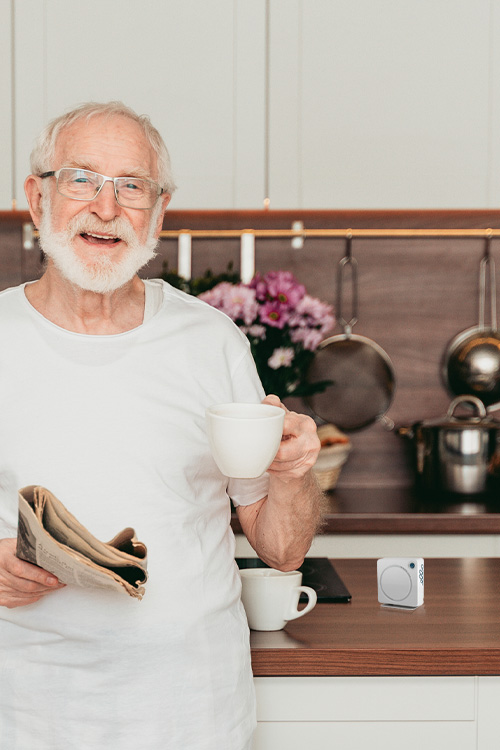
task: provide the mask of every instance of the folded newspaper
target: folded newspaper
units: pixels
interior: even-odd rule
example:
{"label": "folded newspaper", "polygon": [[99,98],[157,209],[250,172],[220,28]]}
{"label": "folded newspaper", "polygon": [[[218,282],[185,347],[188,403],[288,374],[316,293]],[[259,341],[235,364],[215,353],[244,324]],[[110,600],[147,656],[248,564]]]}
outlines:
{"label": "folded newspaper", "polygon": [[89,587],[109,588],[127,592],[130,596],[141,599],[145,591],[143,584],[147,582],[147,550],[145,545],[137,540],[134,529],[128,527],[107,543],[97,540],[65,507],[50,491],[43,487],[32,485],[19,490],[19,519],[16,556],[41,567],[54,575],[63,583]]}

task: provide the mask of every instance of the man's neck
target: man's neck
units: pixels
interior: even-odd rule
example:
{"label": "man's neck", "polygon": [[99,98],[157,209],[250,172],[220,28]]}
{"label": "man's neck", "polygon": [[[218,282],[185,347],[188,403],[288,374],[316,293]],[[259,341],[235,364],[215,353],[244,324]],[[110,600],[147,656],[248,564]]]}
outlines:
{"label": "man's neck", "polygon": [[105,335],[121,333],[137,327],[143,322],[145,294],[144,282],[137,276],[121,288],[111,293],[101,294],[83,290],[63,277],[50,262],[48,267],[41,279],[26,286],[25,291],[28,301],[39,313],[58,326],[74,332],[95,335]]}

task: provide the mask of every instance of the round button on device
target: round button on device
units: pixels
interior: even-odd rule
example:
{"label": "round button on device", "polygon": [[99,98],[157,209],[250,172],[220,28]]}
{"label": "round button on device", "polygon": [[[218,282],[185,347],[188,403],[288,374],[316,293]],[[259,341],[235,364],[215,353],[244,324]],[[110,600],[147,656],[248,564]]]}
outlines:
{"label": "round button on device", "polygon": [[383,572],[380,578],[380,585],[383,592],[389,599],[399,602],[407,598],[411,592],[412,584],[409,573],[401,566],[394,565],[386,568]]}

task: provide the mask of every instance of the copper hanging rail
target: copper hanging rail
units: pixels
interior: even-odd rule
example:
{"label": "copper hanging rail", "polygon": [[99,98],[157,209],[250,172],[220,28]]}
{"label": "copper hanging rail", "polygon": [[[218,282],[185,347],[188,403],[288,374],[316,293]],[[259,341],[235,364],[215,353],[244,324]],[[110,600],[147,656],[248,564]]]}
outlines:
{"label": "copper hanging rail", "polygon": [[[419,229],[348,228],[322,229],[241,229],[192,229],[184,228],[175,230],[162,230],[159,235],[161,239],[178,239],[180,235],[188,235],[192,238],[204,239],[217,238],[223,239],[240,238],[246,234],[250,234],[257,238],[299,238],[303,239],[310,238],[404,238],[421,237],[488,238],[500,237],[500,229],[482,228],[436,229],[429,228]],[[25,242],[38,238],[38,232],[30,222],[25,222],[23,228]]]}
{"label": "copper hanging rail", "polygon": [[357,229],[303,229],[299,230],[287,229],[208,229],[204,230],[183,228],[178,230],[162,230],[159,237],[164,239],[173,238],[178,238],[180,234],[188,234],[193,238],[239,238],[245,234],[252,234],[257,238],[322,238],[369,237],[375,238],[380,237],[466,237],[480,238],[491,237],[500,237],[500,229],[485,228],[467,229],[387,229],[371,228]]}
{"label": "copper hanging rail", "polygon": [[[289,238],[300,237],[304,238],[337,237],[344,238],[348,236],[355,237],[453,237],[471,237],[475,238],[500,237],[500,229],[352,229],[306,229],[298,231],[294,230],[276,229],[266,230],[262,229],[200,230],[185,229],[176,230],[162,230],[159,235],[161,239],[177,238],[182,234],[187,234],[194,238],[239,238],[244,234],[252,234],[258,238]],[[32,227],[33,237],[38,238],[38,232],[32,225],[26,224]]]}

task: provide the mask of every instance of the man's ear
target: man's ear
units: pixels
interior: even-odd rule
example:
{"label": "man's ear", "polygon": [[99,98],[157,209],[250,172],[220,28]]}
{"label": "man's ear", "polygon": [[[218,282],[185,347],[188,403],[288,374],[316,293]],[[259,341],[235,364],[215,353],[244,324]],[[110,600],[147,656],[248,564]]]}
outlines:
{"label": "man's ear", "polygon": [[25,179],[24,188],[28,203],[29,210],[34,224],[38,229],[41,219],[43,210],[42,207],[42,183],[41,178],[35,175],[30,175]]}
{"label": "man's ear", "polygon": [[171,197],[172,196],[168,194],[163,194],[160,199],[162,201],[163,205],[162,211],[159,213],[155,234],[155,236],[158,237],[160,232],[162,231],[164,215],[166,209],[170,201]]}

